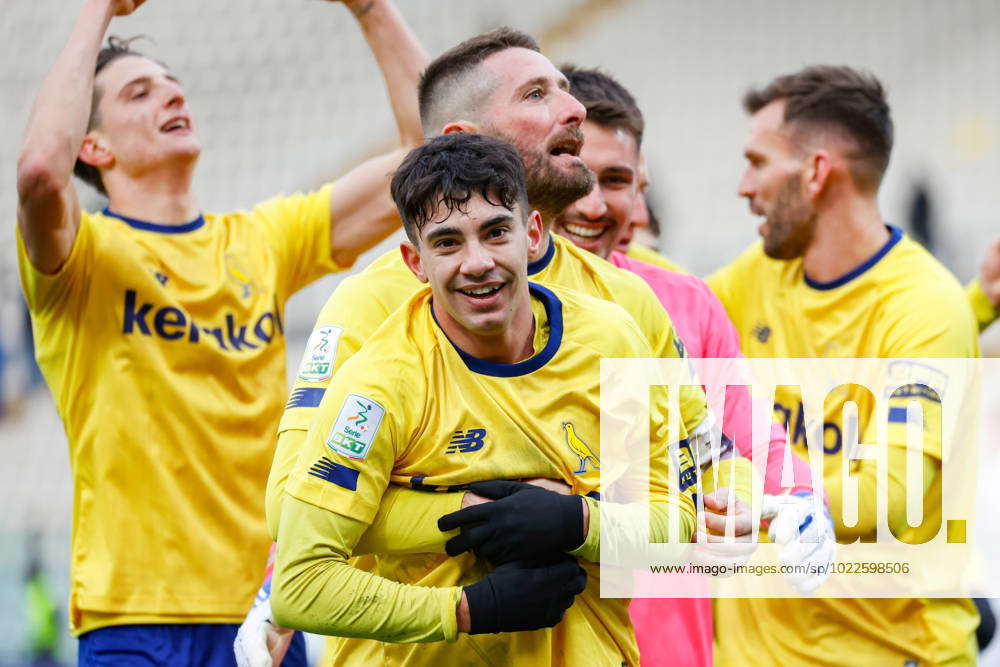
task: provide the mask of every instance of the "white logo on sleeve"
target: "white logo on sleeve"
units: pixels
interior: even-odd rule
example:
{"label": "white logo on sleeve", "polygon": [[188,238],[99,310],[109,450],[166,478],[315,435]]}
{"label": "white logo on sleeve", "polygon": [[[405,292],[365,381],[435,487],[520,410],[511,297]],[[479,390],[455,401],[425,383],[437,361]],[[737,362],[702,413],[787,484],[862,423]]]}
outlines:
{"label": "white logo on sleeve", "polygon": [[319,327],[313,331],[308,340],[298,373],[299,379],[309,382],[323,382],[331,378],[333,370],[339,338],[343,331],[342,327],[329,325]]}
{"label": "white logo on sleeve", "polygon": [[376,402],[362,395],[350,393],[345,399],[337,418],[326,442],[327,446],[333,451],[351,459],[362,460],[366,458],[384,415],[384,408]]}

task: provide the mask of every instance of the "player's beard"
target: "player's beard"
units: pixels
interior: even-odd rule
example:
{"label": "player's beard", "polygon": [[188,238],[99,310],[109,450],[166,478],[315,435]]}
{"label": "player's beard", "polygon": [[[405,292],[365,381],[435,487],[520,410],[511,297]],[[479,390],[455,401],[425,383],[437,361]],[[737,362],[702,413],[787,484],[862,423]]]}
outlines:
{"label": "player's beard", "polygon": [[783,183],[777,195],[771,212],[766,218],[766,229],[763,239],[764,252],[767,256],[776,259],[787,260],[802,257],[811,243],[815,232],[816,213],[800,192],[800,174],[793,174]]}
{"label": "player's beard", "polygon": [[[516,148],[525,164],[527,194],[530,207],[539,211],[548,230],[553,218],[571,204],[589,193],[595,182],[593,173],[579,159],[569,169],[559,169],[553,165],[548,153],[535,147],[528,147],[516,138],[494,129],[490,135],[508,142]],[[582,142],[582,133],[577,132],[578,137]]]}

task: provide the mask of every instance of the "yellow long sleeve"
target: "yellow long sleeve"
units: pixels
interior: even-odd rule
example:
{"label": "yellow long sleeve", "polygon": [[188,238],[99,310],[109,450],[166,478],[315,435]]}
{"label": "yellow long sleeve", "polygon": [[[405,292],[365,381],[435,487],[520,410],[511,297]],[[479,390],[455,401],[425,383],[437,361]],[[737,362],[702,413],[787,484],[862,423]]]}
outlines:
{"label": "yellow long sleeve", "polygon": [[276,622],[283,626],[326,635],[367,638],[390,642],[416,642],[453,641],[457,634],[456,609],[462,594],[461,587],[434,588],[401,584],[352,567],[346,562],[354,547],[368,526],[363,522],[348,518],[286,495],[283,505],[278,538],[279,545],[273,580],[271,604]]}

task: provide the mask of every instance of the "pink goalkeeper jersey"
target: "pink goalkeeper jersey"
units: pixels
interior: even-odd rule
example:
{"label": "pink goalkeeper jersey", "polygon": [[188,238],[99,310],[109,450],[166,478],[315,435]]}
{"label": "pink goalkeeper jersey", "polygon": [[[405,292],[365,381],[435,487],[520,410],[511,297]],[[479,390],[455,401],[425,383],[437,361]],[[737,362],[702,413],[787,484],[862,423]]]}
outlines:
{"label": "pink goalkeeper jersey", "polygon": [[[668,313],[690,358],[741,358],[739,335],[720,302],[704,281],[694,276],[670,271],[615,252],[609,257],[612,264],[640,276],[652,289]],[[629,608],[643,665],[671,664],[686,667],[709,667],[713,664],[711,600],[704,598],[634,598]],[[752,459],[749,429],[750,397],[744,390],[728,393],[723,419],[723,430],[734,442],[740,454]],[[760,463],[755,468],[765,476],[765,493],[776,494],[784,491],[780,479],[786,441],[784,429],[779,424],[773,424],[765,471]],[[792,455],[795,488],[811,488],[811,476],[807,463]],[[659,575],[652,586],[675,585]],[[692,581],[679,579],[675,584],[690,589]],[[707,594],[707,581],[701,591],[688,591],[684,594]],[[676,633],[677,628],[687,628],[687,633]]]}

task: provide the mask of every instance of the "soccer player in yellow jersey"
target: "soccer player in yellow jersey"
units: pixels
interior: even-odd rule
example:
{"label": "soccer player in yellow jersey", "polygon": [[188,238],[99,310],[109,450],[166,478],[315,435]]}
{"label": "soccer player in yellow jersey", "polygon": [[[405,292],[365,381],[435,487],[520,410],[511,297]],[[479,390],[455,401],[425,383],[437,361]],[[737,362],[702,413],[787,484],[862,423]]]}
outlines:
{"label": "soccer player in yellow jersey", "polygon": [[[600,387],[596,368],[602,356],[649,356],[649,344],[627,312],[609,301],[529,283],[527,255],[545,240],[538,212],[529,213],[521,160],[510,144],[476,134],[456,133],[437,138],[410,154],[392,180],[392,191],[410,241],[400,247],[408,267],[426,287],[410,296],[339,370],[324,396],[288,484],[281,515],[272,602],[278,623],[330,635],[374,638],[367,651],[335,656],[334,664],[476,665],[481,664],[639,664],[625,600],[599,597],[598,573],[600,512],[590,494],[601,484]],[[347,561],[381,507],[389,483],[448,489],[500,477],[561,479],[581,495],[564,495],[516,482],[505,502],[529,513],[535,536],[512,550],[491,555],[495,570],[468,554],[452,557],[441,554],[379,555],[373,572],[357,571]],[[650,530],[653,541],[664,541],[671,521],[667,506],[676,505],[680,540],[688,540],[695,524],[692,491],[696,475],[690,458],[672,474],[667,455],[667,415],[654,405],[650,417]],[[617,505],[625,522],[639,505]],[[566,552],[580,559],[586,577]]]}
{"label": "soccer player in yellow jersey", "polygon": [[[399,225],[391,199],[369,176],[391,171],[406,151],[375,159],[315,193],[273,198],[250,210],[221,215],[202,213],[191,188],[200,148],[198,132],[179,80],[163,65],[115,41],[102,50],[101,40],[113,16],[130,14],[141,0],[86,0],[67,44],[43,84],[30,117],[17,169],[19,269],[37,341],[37,357],[67,431],[74,482],[74,511],[69,621],[80,640],[80,664],[232,665],[232,639],[261,578],[268,537],[260,505],[284,396],[283,304],[292,293],[325,273],[341,269]],[[359,20],[388,78],[416,80],[425,57],[390,3],[376,0]],[[422,139],[412,96],[392,95],[405,146]],[[75,172],[109,197],[108,207],[98,215],[80,211],[73,180]]]}
{"label": "soccer player in yellow jersey", "polygon": [[[978,354],[974,320],[957,280],[920,246],[883,221],[876,201],[879,185],[891,154],[893,127],[881,84],[873,76],[845,67],[815,66],[777,79],[746,96],[743,103],[753,119],[744,153],[749,163],[738,188],[753,213],[764,218],[759,230],[762,239],[708,280],[738,329],[746,356],[801,357],[970,357]],[[800,665],[827,664],[878,665],[972,664],[976,661],[975,630],[979,618],[970,599],[720,599],[715,602],[718,665]],[[822,423],[807,423],[799,396],[786,388],[775,397],[775,417],[785,420],[796,451],[804,454],[807,429],[823,441],[825,482],[840,542],[873,538],[876,524],[876,506],[862,503],[857,524],[846,526],[842,517],[842,459],[847,455],[839,401],[829,401]],[[928,528],[908,528],[905,513],[906,404],[916,399],[931,422],[940,417],[940,403],[916,386],[893,393],[889,408],[888,523],[902,541],[920,541]],[[940,517],[939,504],[930,501],[941,491],[941,445],[932,426],[924,429],[924,514]],[[877,442],[872,402],[858,391],[843,396],[859,404],[859,442]],[[877,470],[873,459],[849,462],[863,498],[874,498]],[[905,367],[915,383],[936,384],[922,364]]]}

